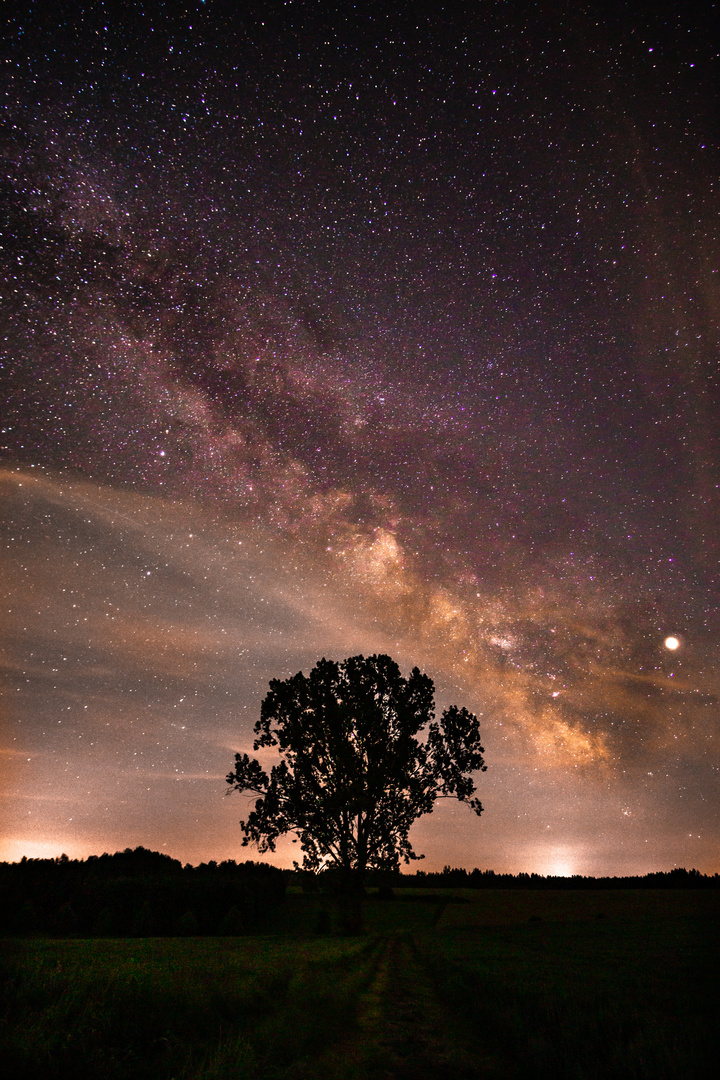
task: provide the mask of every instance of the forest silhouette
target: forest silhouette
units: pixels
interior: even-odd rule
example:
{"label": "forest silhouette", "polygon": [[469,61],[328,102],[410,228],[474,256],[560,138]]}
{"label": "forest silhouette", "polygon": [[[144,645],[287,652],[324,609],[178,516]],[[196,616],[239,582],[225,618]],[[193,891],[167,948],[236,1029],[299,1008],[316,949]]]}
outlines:
{"label": "forest silhouette", "polygon": [[[264,862],[209,861],[193,867],[165,854],[139,847],[74,861],[65,855],[52,859],[24,859],[15,863],[0,863],[0,924],[3,935],[142,937],[190,935],[221,936],[252,933],[272,919],[285,902],[288,888],[325,901],[320,910],[327,911],[337,893],[337,879],[332,871],[317,873],[283,870]],[[368,875],[366,902],[396,900],[438,902],[438,891],[457,890],[704,890],[720,888],[720,875],[704,875],[694,869],[679,868],[632,877],[561,877],[532,874],[499,874],[489,870],[444,867],[443,871],[407,873],[380,871]],[[456,894],[454,902],[466,902]]]}

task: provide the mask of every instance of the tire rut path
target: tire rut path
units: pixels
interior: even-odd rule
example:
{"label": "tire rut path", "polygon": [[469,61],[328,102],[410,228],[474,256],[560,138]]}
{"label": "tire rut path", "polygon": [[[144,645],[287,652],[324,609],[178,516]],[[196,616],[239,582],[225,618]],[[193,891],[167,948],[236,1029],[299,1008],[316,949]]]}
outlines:
{"label": "tire rut path", "polygon": [[368,1074],[375,1080],[456,1080],[483,1076],[483,1071],[458,1036],[457,1026],[445,1005],[440,1001],[410,935],[398,935],[388,939],[373,980],[361,1003],[358,1019],[358,1034],[368,1053]]}

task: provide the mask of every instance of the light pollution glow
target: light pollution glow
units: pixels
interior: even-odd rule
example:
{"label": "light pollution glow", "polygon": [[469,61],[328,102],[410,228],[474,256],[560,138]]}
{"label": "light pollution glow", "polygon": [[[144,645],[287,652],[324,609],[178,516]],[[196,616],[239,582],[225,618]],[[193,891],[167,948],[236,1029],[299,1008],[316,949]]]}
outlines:
{"label": "light pollution glow", "polygon": [[[706,712],[711,682],[700,688],[663,664],[658,636],[655,669],[644,676],[617,664],[626,644],[613,624],[607,601],[583,604],[583,625],[550,589],[502,599],[427,585],[406,566],[397,539],[380,530],[373,540],[346,538],[341,550],[319,556],[194,505],[129,493],[36,469],[5,469],[0,478],[13,542],[4,577],[9,582],[7,674],[14,685],[6,716],[3,781],[7,823],[1,857],[65,852],[75,856],[140,842],[189,859],[237,857],[241,800],[224,799],[224,777],[235,750],[251,751],[250,730],[269,679],[308,669],[319,655],[390,652],[406,670],[415,662],[434,676],[440,705],[459,701],[481,714],[489,771],[480,781],[485,813],[478,823],[464,808],[443,806],[415,827],[416,848],[427,855],[427,867],[449,863],[552,873],[653,867],[667,846],[668,814],[662,845],[654,838],[667,784],[682,775],[668,760],[680,740],[689,746]],[[589,716],[627,717],[624,726],[577,723],[579,708]],[[679,815],[672,813],[677,856],[688,847]],[[694,864],[712,857],[700,834],[693,845]],[[277,849],[280,862],[291,861],[296,853],[290,841]],[[644,760],[637,762],[634,741],[642,732]]]}

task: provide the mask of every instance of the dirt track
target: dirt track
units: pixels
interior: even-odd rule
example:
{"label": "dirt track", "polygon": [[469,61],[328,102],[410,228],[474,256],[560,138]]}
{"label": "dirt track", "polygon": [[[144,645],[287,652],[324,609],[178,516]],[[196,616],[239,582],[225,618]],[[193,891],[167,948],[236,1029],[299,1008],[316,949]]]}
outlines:
{"label": "dirt track", "polygon": [[412,935],[397,934],[385,938],[378,952],[366,990],[361,995],[354,1029],[324,1055],[324,1060],[311,1067],[308,1062],[296,1076],[321,1076],[341,1080],[440,1080],[463,1080],[488,1075],[464,1044],[457,1025],[435,993],[432,982],[420,959]]}

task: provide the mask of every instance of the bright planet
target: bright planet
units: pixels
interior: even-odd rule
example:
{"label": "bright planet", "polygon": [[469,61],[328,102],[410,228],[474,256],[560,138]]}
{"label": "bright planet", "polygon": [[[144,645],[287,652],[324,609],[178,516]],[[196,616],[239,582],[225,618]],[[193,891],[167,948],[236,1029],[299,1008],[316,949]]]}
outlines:
{"label": "bright planet", "polygon": [[680,642],[675,636],[670,636],[665,639],[664,643],[665,647],[672,651],[676,650],[679,646]]}

